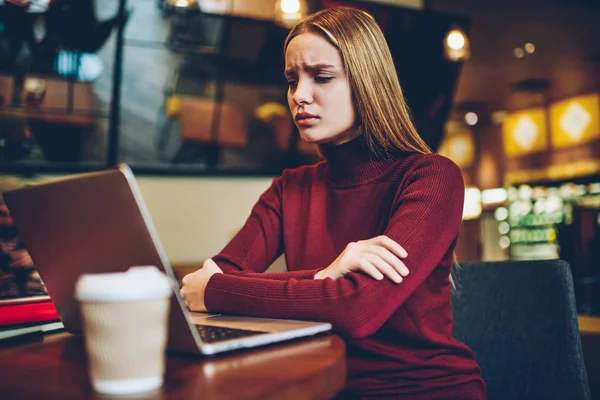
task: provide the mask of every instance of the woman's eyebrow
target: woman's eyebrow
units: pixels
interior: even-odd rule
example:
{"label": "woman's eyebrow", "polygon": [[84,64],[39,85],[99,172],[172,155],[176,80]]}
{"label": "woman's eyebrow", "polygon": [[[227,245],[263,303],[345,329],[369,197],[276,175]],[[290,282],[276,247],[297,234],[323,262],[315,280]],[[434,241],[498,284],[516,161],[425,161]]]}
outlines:
{"label": "woman's eyebrow", "polygon": [[319,64],[310,65],[306,65],[306,63],[303,67],[308,70],[313,72],[315,71],[332,68],[335,68],[335,66],[331,64],[321,63],[317,63]]}
{"label": "woman's eyebrow", "polygon": [[[305,64],[303,65],[303,69],[313,72],[319,71],[321,70],[335,68],[335,65],[331,64],[323,63],[319,63],[311,65]],[[291,75],[295,72],[295,68],[288,68],[284,71],[284,75],[287,76]]]}

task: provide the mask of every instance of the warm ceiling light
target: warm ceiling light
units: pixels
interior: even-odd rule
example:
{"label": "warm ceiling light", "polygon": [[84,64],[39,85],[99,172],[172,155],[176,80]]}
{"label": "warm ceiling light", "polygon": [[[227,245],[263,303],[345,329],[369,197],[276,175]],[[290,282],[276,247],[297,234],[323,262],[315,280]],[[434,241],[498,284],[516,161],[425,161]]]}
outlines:
{"label": "warm ceiling light", "polygon": [[300,1],[298,0],[282,0],[280,4],[281,9],[283,13],[298,13],[300,10]]}
{"label": "warm ceiling light", "polygon": [[275,8],[275,21],[279,24],[285,27],[290,28],[306,15],[307,7],[306,0],[277,0]]}
{"label": "warm ceiling light", "polygon": [[469,41],[467,36],[464,31],[459,28],[452,28],[446,35],[444,39],[444,44],[445,54],[446,58],[452,61],[462,61],[468,59],[470,55],[470,50]]}
{"label": "warm ceiling light", "polygon": [[452,30],[448,35],[446,39],[446,41],[448,45],[451,49],[457,50],[463,48],[465,45],[465,39],[464,35],[461,31],[457,30]]}
{"label": "warm ceiling light", "polygon": [[468,125],[473,126],[477,124],[478,120],[478,115],[474,112],[467,112],[465,115],[465,121]]}
{"label": "warm ceiling light", "polygon": [[535,52],[535,47],[533,43],[526,43],[524,46],[524,50],[529,54],[531,54]]}
{"label": "warm ceiling light", "polygon": [[525,55],[525,51],[521,48],[519,47],[514,49],[514,54],[516,58],[523,58]]}

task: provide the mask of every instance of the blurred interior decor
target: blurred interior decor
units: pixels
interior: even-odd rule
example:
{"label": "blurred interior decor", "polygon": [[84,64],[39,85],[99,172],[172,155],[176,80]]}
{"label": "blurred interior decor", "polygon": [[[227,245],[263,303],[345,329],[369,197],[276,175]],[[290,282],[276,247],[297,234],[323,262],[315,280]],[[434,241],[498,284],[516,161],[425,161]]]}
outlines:
{"label": "blurred interior decor", "polygon": [[137,171],[160,174],[276,175],[284,168],[313,163],[320,159],[315,147],[302,142],[287,110],[287,87],[283,74],[283,43],[290,27],[302,17],[321,8],[339,5],[362,8],[377,20],[385,34],[396,62],[398,74],[419,130],[431,148],[437,149],[452,105],[452,98],[466,54],[448,59],[448,52],[469,50],[468,18],[451,14],[368,1],[290,0],[265,1],[215,0],[70,0],[9,2],[0,0],[0,117],[3,122],[0,137],[0,164],[16,171],[74,171],[104,168],[122,162],[128,163]]}

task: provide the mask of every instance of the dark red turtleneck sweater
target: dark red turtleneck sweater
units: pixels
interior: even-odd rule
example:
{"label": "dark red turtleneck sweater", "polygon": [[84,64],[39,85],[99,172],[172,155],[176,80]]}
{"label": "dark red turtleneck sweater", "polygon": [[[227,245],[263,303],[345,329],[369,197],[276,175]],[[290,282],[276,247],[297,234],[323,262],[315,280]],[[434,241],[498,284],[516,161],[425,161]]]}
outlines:
{"label": "dark red turtleneck sweater", "polygon": [[[390,159],[372,159],[361,139],[326,149],[326,162],[285,171],[260,198],[242,229],[214,260],[225,273],[213,275],[208,283],[205,294],[205,306],[211,311],[257,316],[331,322],[335,331],[347,339],[348,381],[344,394],[357,396],[386,396],[399,399],[485,399],[485,385],[473,354],[464,344],[452,338],[451,287],[449,276],[463,211],[464,185],[459,168],[450,160],[435,154],[400,154]],[[336,280],[312,280],[314,274],[334,261],[349,242],[371,238],[385,233],[409,252],[405,262],[411,273],[399,285],[387,280],[377,281],[357,272]],[[290,273],[262,274],[283,251]]]}

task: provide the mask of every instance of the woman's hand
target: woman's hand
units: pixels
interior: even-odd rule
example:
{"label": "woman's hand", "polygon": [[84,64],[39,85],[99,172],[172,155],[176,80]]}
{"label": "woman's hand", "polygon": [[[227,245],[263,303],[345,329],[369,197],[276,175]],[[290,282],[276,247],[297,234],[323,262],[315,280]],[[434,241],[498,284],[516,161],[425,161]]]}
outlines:
{"label": "woman's hand", "polygon": [[381,235],[371,239],[349,243],[344,250],[331,265],[315,274],[314,279],[321,279],[330,278],[335,280],[353,271],[361,271],[375,279],[380,280],[386,277],[396,283],[400,283],[409,272],[409,270],[401,260],[408,255],[405,249],[396,242],[385,235]]}
{"label": "woman's hand", "polygon": [[194,272],[183,277],[182,282],[183,284],[180,293],[187,307],[192,311],[206,312],[207,310],[205,306],[204,299],[205,289],[210,278],[217,273],[224,273],[212,259],[208,259],[203,263],[203,267]]}

